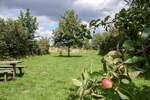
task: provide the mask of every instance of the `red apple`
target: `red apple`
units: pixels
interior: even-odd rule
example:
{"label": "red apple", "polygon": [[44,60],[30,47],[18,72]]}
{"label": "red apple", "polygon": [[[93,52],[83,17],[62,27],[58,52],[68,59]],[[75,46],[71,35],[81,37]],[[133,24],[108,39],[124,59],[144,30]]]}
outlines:
{"label": "red apple", "polygon": [[101,20],[101,23],[104,24],[104,20]]}
{"label": "red apple", "polygon": [[110,80],[106,79],[105,78],[102,82],[102,86],[105,88],[112,88],[112,82]]}

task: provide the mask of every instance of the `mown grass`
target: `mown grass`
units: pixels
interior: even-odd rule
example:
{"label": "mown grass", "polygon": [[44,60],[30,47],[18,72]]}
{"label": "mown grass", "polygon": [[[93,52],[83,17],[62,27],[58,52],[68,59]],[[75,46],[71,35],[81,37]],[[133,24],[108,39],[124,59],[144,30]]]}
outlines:
{"label": "mown grass", "polygon": [[[93,70],[97,70],[102,66],[100,61],[102,57],[96,54],[96,53],[89,52],[87,53],[82,53],[72,54],[72,57],[68,57],[64,56],[65,57],[59,57],[59,54],[55,53],[53,53],[49,55],[39,56],[29,57],[25,59],[20,59],[24,61],[24,63],[23,64],[28,66],[28,68],[23,69],[24,75],[21,77],[18,76],[16,80],[11,80],[5,84],[1,79],[0,83],[0,100],[77,100],[78,96],[76,94],[76,88],[73,86],[72,81],[73,78],[79,78],[84,68],[88,69],[92,66]],[[145,78],[142,74],[141,76],[133,80],[135,84],[135,94],[137,94],[137,100],[146,100],[150,99],[150,80]],[[106,100],[115,100],[117,99],[113,99],[113,94],[107,97],[110,97]],[[2,79],[3,77],[0,78]]]}
{"label": "mown grass", "polygon": [[9,82],[5,83],[2,81],[0,81],[0,99],[7,100],[63,100],[70,99],[69,96],[71,94],[72,82],[72,78],[76,78],[80,76],[84,68],[87,68],[91,66],[91,63],[94,69],[98,69],[101,65],[100,60],[101,57],[96,54],[90,53],[79,54],[81,53],[78,54],[72,54],[72,57],[59,57],[59,54],[52,54],[48,55],[40,56],[29,57],[25,59],[21,59],[25,62],[23,64],[28,66],[28,68],[23,69],[24,75],[23,77],[19,77],[18,76],[16,80],[10,80]]}

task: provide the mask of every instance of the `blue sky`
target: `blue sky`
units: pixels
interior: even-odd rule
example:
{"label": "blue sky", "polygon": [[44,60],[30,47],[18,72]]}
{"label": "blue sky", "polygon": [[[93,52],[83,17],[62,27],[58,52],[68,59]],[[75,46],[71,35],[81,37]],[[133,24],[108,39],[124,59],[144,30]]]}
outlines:
{"label": "blue sky", "polygon": [[[76,12],[75,13],[79,15],[80,16],[78,17],[82,19],[82,23],[87,24],[93,19],[99,18],[103,19],[105,16],[110,15],[112,16],[110,17],[114,17],[115,13],[119,12],[121,8],[125,7],[125,3],[124,0],[0,0],[0,17],[5,19],[10,18],[14,19],[15,20],[19,16],[20,10],[26,11],[24,10],[29,9],[30,9],[31,13],[31,15],[37,17],[37,20],[39,24],[38,29],[35,34],[38,35],[46,37],[50,37],[52,36],[52,32],[58,25],[58,23],[60,19],[60,15],[61,15],[66,11],[64,10],[72,9]],[[101,28],[98,29],[100,30],[98,31],[103,32],[103,29]]]}

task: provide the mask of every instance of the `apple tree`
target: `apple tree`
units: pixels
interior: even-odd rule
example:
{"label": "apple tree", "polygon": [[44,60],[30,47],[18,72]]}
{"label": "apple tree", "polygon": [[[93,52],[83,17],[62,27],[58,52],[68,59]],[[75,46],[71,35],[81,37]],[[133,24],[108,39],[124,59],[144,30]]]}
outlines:
{"label": "apple tree", "polygon": [[[143,72],[143,69],[149,69],[150,67],[150,32],[150,1],[148,0],[124,0],[128,3],[129,7],[126,9],[123,8],[120,12],[116,14],[114,20],[113,18],[112,22],[108,22],[108,17],[107,17],[103,20],[98,19],[96,20],[92,20],[90,24],[91,27],[97,28],[101,25],[107,30],[105,31],[109,30],[111,24],[115,26],[119,31],[121,35],[120,40],[122,37],[126,37],[124,41],[121,45],[122,48],[118,48],[117,50],[111,51],[106,54],[101,61],[103,65],[103,68],[98,71],[94,71],[94,72],[91,70],[87,71],[85,69],[82,75],[81,80],[73,79],[74,86],[75,85],[79,87],[79,92],[80,100],[84,100],[87,95],[91,97],[92,98],[105,98],[109,97],[108,93],[112,92],[111,98],[115,99],[112,96],[116,95],[121,98],[119,99],[126,100],[128,99],[133,100],[138,100],[137,95],[134,91],[134,83],[132,82],[132,78],[136,78],[140,73],[150,70],[144,70]],[[137,70],[138,71],[132,72],[131,72],[127,69],[131,66]],[[142,69],[139,68],[139,64],[145,67]],[[143,97],[142,99],[148,100],[150,98],[147,98]]]}
{"label": "apple tree", "polygon": [[91,38],[90,31],[88,30],[86,25],[82,24],[81,23],[81,19],[79,19],[77,15],[76,16],[73,10],[68,10],[67,12],[66,10],[63,16],[61,16],[61,20],[59,22],[58,28],[53,31],[53,35],[54,45],[57,46],[67,46],[68,48],[68,56],[70,56],[70,50],[71,46],[76,46],[74,45],[81,46],[82,44],[84,43],[82,43],[85,38],[89,38],[87,39]]}

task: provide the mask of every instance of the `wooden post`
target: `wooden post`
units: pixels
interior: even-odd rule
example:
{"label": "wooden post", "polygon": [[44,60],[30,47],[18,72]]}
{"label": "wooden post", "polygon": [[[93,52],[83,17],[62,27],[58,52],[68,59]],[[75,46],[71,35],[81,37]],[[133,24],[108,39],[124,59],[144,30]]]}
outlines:
{"label": "wooden post", "polygon": [[68,57],[70,57],[70,46],[68,46]]}
{"label": "wooden post", "polygon": [[13,79],[17,78],[16,77],[16,64],[11,64],[13,67],[13,71],[14,69],[13,74]]}
{"label": "wooden post", "polygon": [[4,72],[4,82],[7,82],[8,80],[8,73],[6,72]]}

